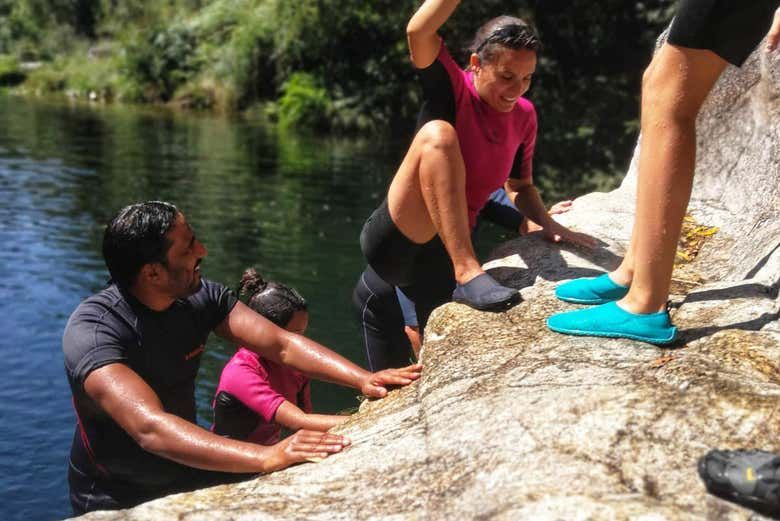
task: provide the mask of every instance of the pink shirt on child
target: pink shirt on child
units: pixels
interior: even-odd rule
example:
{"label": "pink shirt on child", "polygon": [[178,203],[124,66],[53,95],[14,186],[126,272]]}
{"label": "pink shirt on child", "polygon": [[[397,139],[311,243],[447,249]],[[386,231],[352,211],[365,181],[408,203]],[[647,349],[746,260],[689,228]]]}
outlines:
{"label": "pink shirt on child", "polygon": [[437,59],[446,69],[452,85],[455,102],[455,125],[466,170],[466,193],[469,221],[472,228],[476,225],[476,218],[492,193],[503,185],[509,177],[518,149],[522,146],[522,162],[518,178],[532,178],[532,164],[537,132],[537,117],[533,104],[525,98],[519,98],[511,113],[497,111],[481,100],[473,82],[473,73],[462,70],[455,62],[443,42]]}
{"label": "pink shirt on child", "polygon": [[295,370],[270,361],[241,346],[223,369],[215,396],[222,391],[229,392],[260,417],[258,425],[249,436],[247,441],[265,445],[270,445],[280,441],[281,427],[273,421],[277,410],[285,399],[308,413],[312,411],[309,381],[307,377]]}

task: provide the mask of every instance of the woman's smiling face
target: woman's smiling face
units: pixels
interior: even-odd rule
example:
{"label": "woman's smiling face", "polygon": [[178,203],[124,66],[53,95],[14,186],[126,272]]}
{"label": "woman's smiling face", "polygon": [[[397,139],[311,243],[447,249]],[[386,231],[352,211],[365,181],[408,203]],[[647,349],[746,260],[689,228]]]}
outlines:
{"label": "woman's smiling face", "polygon": [[472,54],[470,60],[471,69],[474,73],[474,85],[481,99],[495,110],[502,112],[508,112],[512,110],[518,100],[530,87],[532,76],[535,71],[537,62],[537,52],[527,49],[515,49],[504,48],[496,52],[490,62],[482,61],[477,54]]}

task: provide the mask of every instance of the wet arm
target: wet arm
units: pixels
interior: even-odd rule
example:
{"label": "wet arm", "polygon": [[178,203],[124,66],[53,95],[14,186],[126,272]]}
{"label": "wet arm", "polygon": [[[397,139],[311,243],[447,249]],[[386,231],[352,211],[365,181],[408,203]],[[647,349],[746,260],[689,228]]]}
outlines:
{"label": "wet arm", "polygon": [[[290,442],[267,447],[220,437],[192,423],[165,411],[157,395],[139,375],[123,364],[109,364],[93,371],[85,378],[84,389],[88,396],[135,440],[141,448],[156,455],[192,467],[208,470],[231,472],[269,472],[283,468],[298,461],[303,461],[307,457],[299,455],[299,460],[292,457],[286,449]],[[320,443],[306,447],[306,454],[315,454],[338,452],[347,441],[336,435],[319,434]]]}
{"label": "wet arm", "polygon": [[369,397],[383,397],[387,392],[385,385],[405,385],[419,377],[420,366],[382,371],[375,373],[369,372],[329,349],[311,340],[278,327],[239,301],[215,331],[224,338],[242,345],[268,359],[296,369],[310,377],[321,380],[359,389]]}
{"label": "wet arm", "polygon": [[311,340],[280,328],[243,304],[239,302],[215,331],[219,335],[235,343],[242,345],[264,357],[276,362],[296,369],[313,378],[359,389],[370,373],[329,349]]}
{"label": "wet arm", "polygon": [[307,413],[289,401],[285,400],[279,407],[276,412],[274,419],[275,422],[291,430],[306,429],[326,431],[335,426],[346,421],[348,417],[339,415],[313,414]]}

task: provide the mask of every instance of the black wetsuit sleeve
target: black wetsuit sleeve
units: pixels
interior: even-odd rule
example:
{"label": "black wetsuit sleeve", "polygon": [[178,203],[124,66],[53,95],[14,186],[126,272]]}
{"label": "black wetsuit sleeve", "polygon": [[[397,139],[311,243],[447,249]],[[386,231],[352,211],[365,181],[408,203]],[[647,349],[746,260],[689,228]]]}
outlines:
{"label": "black wetsuit sleeve", "polygon": [[203,288],[195,296],[196,305],[202,321],[208,332],[217,327],[227,316],[236,304],[239,301],[234,292],[221,284],[204,278],[202,282]]}
{"label": "black wetsuit sleeve", "polygon": [[509,176],[510,179],[521,179],[523,176],[523,164],[525,151],[526,147],[525,143],[521,143],[517,150]]}
{"label": "black wetsuit sleeve", "polygon": [[418,73],[422,85],[423,95],[423,103],[418,117],[416,130],[420,129],[426,123],[433,120],[445,120],[455,127],[456,115],[455,96],[449,74],[441,61],[437,59],[429,66],[423,69],[418,69]]}
{"label": "black wetsuit sleeve", "polygon": [[114,318],[113,314],[92,303],[85,303],[80,306],[70,319],[63,335],[63,350],[66,373],[74,391],[83,390],[83,386],[86,379],[91,372],[99,368],[112,363],[128,363],[127,349],[128,335],[122,322]]}

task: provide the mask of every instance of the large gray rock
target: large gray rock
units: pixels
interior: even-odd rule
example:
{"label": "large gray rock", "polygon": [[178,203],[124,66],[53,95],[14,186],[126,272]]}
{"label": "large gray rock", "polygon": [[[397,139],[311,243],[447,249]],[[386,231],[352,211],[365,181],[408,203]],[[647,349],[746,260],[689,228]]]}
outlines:
{"label": "large gray rock", "polygon": [[523,237],[500,246],[488,265],[498,277],[523,289],[524,303],[503,314],[481,313],[454,303],[437,309],[427,331],[422,355],[425,371],[422,380],[379,401],[367,403],[340,431],[352,437],[353,447],[318,464],[307,464],[248,482],[168,497],[123,512],[91,514],[89,519],[336,519],[659,520],[744,520],[758,517],[747,510],[707,495],[696,473],[696,460],[710,448],[757,447],[780,451],[780,337],[778,288],[780,279],[779,158],[780,58],[756,53],[741,70],[728,69],[700,115],[698,171],[691,213],[699,223],[720,228],[693,261],[675,272],[674,320],[682,330],[683,342],[679,349],[664,350],[631,341],[560,336],[548,331],[543,323],[549,314],[571,308],[551,295],[557,281],[614,268],[630,235],[633,207],[634,167],[616,192],[581,197],[562,221],[602,238],[605,247],[592,251],[548,244],[537,237]]}

